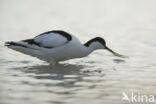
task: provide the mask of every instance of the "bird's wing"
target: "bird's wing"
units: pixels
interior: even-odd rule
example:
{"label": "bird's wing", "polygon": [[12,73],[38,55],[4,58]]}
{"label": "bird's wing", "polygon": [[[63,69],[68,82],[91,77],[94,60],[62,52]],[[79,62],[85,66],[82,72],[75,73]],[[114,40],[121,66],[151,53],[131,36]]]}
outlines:
{"label": "bird's wing", "polygon": [[39,45],[41,47],[49,48],[53,48],[66,44],[70,41],[71,41],[72,36],[66,32],[62,31],[58,31],[54,30],[56,31],[49,31],[41,34],[37,36],[33,39],[35,41],[33,42],[37,44],[35,45]]}
{"label": "bird's wing", "polygon": [[28,48],[37,49],[41,47],[44,48],[53,48],[61,46],[67,44],[70,40],[71,42],[72,36],[66,32],[62,31],[58,31],[54,30],[56,31],[49,31],[41,34],[37,36],[32,39],[28,39],[16,42],[6,42],[6,44],[4,45],[9,46],[18,46]]}

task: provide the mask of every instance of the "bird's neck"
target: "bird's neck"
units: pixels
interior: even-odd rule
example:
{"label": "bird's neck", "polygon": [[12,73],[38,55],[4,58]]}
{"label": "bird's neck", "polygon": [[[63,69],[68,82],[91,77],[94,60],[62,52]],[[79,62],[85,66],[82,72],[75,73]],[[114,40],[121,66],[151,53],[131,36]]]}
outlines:
{"label": "bird's neck", "polygon": [[88,55],[95,50],[100,49],[97,42],[93,42],[90,41],[86,42],[83,46],[85,49],[86,54]]}

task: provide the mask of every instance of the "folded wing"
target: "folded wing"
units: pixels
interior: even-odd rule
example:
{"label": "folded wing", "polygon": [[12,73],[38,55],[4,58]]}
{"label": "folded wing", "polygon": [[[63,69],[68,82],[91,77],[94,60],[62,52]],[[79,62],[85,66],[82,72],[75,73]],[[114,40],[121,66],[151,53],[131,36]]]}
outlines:
{"label": "folded wing", "polygon": [[58,46],[64,45],[70,41],[65,37],[61,35],[58,33],[48,32],[50,33],[44,33],[41,35],[36,36],[33,40],[34,40],[34,42],[38,44],[35,44],[41,46],[39,47],[51,48],[60,47]]}

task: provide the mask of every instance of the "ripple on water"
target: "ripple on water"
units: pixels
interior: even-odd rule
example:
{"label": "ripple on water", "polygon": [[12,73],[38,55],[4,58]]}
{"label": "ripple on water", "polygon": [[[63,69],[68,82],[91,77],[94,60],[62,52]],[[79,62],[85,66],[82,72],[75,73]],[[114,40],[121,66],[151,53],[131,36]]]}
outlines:
{"label": "ripple on water", "polygon": [[120,59],[113,59],[114,62],[118,64],[121,63],[125,63],[127,61]]}
{"label": "ripple on water", "polygon": [[[0,104],[85,104],[121,104],[122,92],[124,91],[128,94],[133,91],[149,95],[151,94],[156,95],[156,74],[156,58],[155,54],[156,42],[155,19],[156,17],[155,12],[156,8],[155,3],[148,0],[142,0],[142,2],[118,0],[118,1],[114,3],[103,0],[99,1],[89,0],[78,0],[73,2],[61,1],[61,3],[57,0],[39,0],[36,2],[35,0],[23,1],[19,2],[19,0],[3,0],[0,17],[2,17],[0,25],[0,41],[1,43],[0,50]],[[42,31],[46,28],[48,22],[48,26],[57,27],[61,24],[67,24],[66,26],[62,25],[64,29],[68,25],[70,29],[69,31],[78,32],[77,37],[81,40],[85,40],[86,41],[98,34],[106,40],[108,46],[114,50],[120,53],[120,52],[131,57],[127,59],[123,59],[116,57],[109,53],[103,50],[94,51],[92,54],[85,58],[71,60],[55,66],[49,66],[48,64],[23,54],[18,53],[3,46],[4,41],[9,41],[30,38],[35,36],[31,33]],[[86,11],[85,18],[82,16]],[[32,18],[28,18],[30,14]],[[140,12],[141,10],[145,12]],[[79,17],[81,18],[74,18]]]}

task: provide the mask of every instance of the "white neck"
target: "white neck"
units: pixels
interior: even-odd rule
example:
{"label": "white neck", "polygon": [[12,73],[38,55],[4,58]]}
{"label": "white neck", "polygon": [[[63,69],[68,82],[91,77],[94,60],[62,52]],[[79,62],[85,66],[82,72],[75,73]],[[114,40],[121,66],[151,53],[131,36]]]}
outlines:
{"label": "white neck", "polygon": [[89,55],[89,54],[95,50],[100,49],[104,49],[104,47],[100,44],[98,43],[100,42],[94,42],[92,43],[88,46],[84,46],[83,44],[82,49],[85,56]]}

